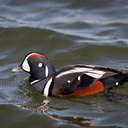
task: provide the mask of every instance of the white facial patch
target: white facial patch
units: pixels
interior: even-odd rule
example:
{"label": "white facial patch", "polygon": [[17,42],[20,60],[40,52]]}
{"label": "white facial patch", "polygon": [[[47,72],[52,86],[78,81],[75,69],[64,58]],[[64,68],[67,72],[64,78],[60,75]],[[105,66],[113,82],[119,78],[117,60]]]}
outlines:
{"label": "white facial patch", "polygon": [[30,72],[30,67],[28,63],[27,58],[26,58],[23,63],[22,66],[23,70],[28,71],[26,72]]}
{"label": "white facial patch", "polygon": [[30,72],[30,67],[28,63],[28,60],[27,59],[32,55],[36,53],[32,53],[28,55],[25,59],[22,65],[23,70],[24,70],[28,72]]}
{"label": "white facial patch", "polygon": [[42,68],[43,64],[41,63],[39,63],[38,66],[40,68]]}

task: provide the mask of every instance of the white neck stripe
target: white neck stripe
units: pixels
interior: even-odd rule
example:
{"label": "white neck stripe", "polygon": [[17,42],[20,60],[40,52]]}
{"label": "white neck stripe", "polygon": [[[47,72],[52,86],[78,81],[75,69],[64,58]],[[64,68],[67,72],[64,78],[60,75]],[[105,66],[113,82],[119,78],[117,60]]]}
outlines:
{"label": "white neck stripe", "polygon": [[49,94],[49,89],[52,82],[52,78],[51,77],[47,83],[46,83],[43,94],[45,94],[43,95],[47,97]]}
{"label": "white neck stripe", "polygon": [[31,85],[39,81],[40,80],[35,80],[31,82]]}
{"label": "white neck stripe", "polygon": [[45,66],[45,77],[48,77],[48,68],[49,67]]}

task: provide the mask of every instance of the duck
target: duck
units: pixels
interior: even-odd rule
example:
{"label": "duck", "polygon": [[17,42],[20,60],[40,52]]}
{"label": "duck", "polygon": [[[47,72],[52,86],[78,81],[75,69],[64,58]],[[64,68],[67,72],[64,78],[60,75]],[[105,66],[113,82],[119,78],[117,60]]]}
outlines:
{"label": "duck", "polygon": [[38,91],[44,95],[42,96],[49,97],[47,96],[62,97],[79,97],[92,95],[103,92],[107,92],[113,88],[118,87],[122,85],[126,82],[128,82],[128,73],[125,73],[121,71],[115,69],[97,65],[76,64],[72,65],[67,65],[57,70],[54,67],[48,59],[44,54],[31,52],[26,55],[21,63],[18,67],[12,69],[13,72],[17,72],[24,71],[30,74],[29,80],[30,84],[31,85]]}

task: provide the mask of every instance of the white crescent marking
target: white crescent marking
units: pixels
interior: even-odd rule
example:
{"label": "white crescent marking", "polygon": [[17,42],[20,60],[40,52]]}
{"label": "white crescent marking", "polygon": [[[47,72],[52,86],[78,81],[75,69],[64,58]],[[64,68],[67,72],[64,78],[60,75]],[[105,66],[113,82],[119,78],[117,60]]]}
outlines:
{"label": "white crescent marking", "polygon": [[44,91],[43,93],[45,97],[46,95],[46,98],[49,94],[49,90],[52,80],[52,79],[51,77],[45,86]]}

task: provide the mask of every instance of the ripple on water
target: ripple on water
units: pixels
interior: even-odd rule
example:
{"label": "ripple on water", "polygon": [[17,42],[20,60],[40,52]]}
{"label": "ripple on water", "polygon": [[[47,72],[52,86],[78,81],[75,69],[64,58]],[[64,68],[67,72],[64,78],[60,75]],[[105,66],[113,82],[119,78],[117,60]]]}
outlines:
{"label": "ripple on water", "polygon": [[11,69],[19,64],[23,59],[25,54],[31,51],[45,53],[54,65],[58,67],[69,64],[79,63],[94,64],[101,64],[109,67],[113,67],[119,69],[127,70],[128,58],[127,59],[128,51],[127,49],[128,45],[128,38],[127,34],[128,28],[128,20],[127,16],[128,8],[128,1],[120,0],[115,0],[111,1],[105,0],[96,0],[92,1],[88,0],[51,0],[53,1],[47,0],[21,0],[1,0],[0,9],[0,114],[1,112],[0,121],[1,127],[6,128],[14,128],[25,127],[30,128],[35,127],[40,128],[44,127],[48,128],[52,127],[65,128],[79,128],[83,127],[88,128],[127,128],[128,109],[127,98],[127,85],[114,91],[114,95],[116,93],[124,95],[120,101],[116,99],[111,101],[102,95],[104,94],[82,98],[71,98],[65,99],[55,98],[51,98],[49,104],[44,104],[45,99],[42,95],[35,91],[35,89],[28,84],[28,75],[24,73],[12,73]]}

